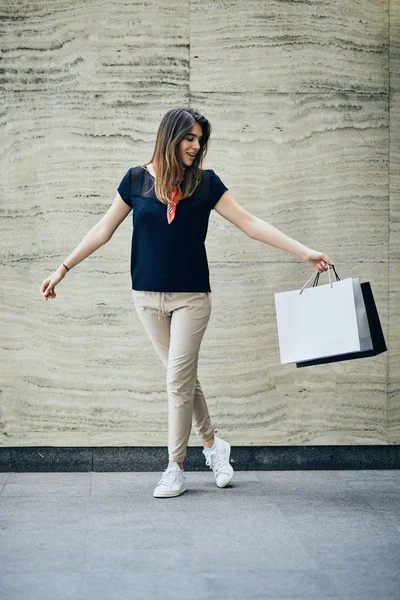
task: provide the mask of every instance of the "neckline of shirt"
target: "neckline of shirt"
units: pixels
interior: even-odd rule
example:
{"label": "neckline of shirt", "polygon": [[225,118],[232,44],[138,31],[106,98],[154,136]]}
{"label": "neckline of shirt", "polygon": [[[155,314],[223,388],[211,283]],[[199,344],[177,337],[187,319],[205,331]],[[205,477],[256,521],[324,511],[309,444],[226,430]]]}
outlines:
{"label": "neckline of shirt", "polygon": [[[152,174],[148,168],[149,165],[141,165],[141,166],[148,175],[154,180],[155,180],[155,176]],[[164,203],[159,200],[156,196],[153,196],[159,203],[164,204]],[[184,200],[188,200],[191,198],[187,198]],[[204,173],[204,168],[203,170],[203,175]]]}
{"label": "neckline of shirt", "polygon": [[155,173],[153,168],[148,164],[144,165],[142,165],[149,174],[155,179]]}
{"label": "neckline of shirt", "polygon": [[143,165],[143,166],[145,170],[151,177],[155,179],[155,177],[151,172],[148,167],[150,166],[148,165]]}

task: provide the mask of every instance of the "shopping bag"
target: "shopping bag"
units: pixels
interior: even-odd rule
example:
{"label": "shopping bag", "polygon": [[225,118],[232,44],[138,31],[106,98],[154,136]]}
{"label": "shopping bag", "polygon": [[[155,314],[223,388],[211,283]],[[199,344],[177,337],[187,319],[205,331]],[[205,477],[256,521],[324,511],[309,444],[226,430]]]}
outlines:
{"label": "shopping bag", "polygon": [[365,281],[361,286],[372,342],[372,349],[362,350],[355,352],[306,361],[296,363],[297,368],[333,362],[363,358],[377,355],[387,351],[387,348],[379,317],[370,283]]}
{"label": "shopping bag", "polygon": [[367,315],[359,278],[348,278],[341,281],[332,265],[337,281],[331,281],[331,268],[328,269],[329,279],[329,284],[318,286],[319,273],[313,275],[314,283],[310,288],[306,287],[310,280],[299,290],[292,290],[275,294],[275,303],[281,364],[306,361],[364,350],[372,350],[372,344]]}

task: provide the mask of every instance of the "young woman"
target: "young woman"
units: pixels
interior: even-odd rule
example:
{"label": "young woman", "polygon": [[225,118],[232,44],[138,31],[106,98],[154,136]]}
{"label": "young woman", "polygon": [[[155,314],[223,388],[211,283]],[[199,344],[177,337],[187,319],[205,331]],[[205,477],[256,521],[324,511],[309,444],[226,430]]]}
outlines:
{"label": "young woman", "polygon": [[212,208],[251,238],[282,249],[306,261],[319,272],[327,270],[333,263],[327,255],[309,248],[289,237],[240,206],[215,172],[211,169],[203,170],[202,165],[208,149],[211,131],[210,122],[193,109],[175,108],[165,114],[160,124],[152,157],[148,163],[130,168],[121,180],[114,202],[105,214],[86,235],[73,252],[57,270],[43,281],[41,291],[46,300],[56,298],[55,287],[71,269],[111,239],[116,229],[132,210],[134,223],[131,248],[131,270],[132,292],[135,309],[157,353],[165,367],[168,399],[168,441],[169,463],[154,490],[153,497],[176,497],[187,489],[183,468],[186,449],[192,426],[202,441],[206,464],[213,470],[217,486],[226,487],[233,477],[233,469],[230,463],[230,443],[215,435],[197,373],[199,349],[210,317],[212,302],[205,242],[210,214]]}

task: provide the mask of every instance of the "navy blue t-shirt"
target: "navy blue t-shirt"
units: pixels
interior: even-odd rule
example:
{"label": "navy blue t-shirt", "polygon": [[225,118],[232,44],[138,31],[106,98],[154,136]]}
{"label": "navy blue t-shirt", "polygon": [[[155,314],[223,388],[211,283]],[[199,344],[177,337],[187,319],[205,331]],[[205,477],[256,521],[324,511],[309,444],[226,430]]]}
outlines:
{"label": "navy blue t-shirt", "polygon": [[205,245],[210,213],[224,192],[228,189],[212,169],[202,170],[202,178],[193,195],[180,201],[177,206],[175,216],[170,225],[167,220],[167,206],[156,197],[154,189],[154,179],[146,167],[141,165],[129,169],[118,186],[118,191],[122,199],[132,208],[133,222],[131,253],[131,269],[132,289],[137,290],[173,292],[211,292],[208,263]]}

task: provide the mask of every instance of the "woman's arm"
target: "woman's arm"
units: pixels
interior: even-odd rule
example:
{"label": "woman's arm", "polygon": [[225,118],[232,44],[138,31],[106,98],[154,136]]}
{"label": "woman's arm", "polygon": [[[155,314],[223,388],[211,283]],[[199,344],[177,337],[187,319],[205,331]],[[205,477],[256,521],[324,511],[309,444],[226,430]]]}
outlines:
{"label": "woman's arm", "polygon": [[115,231],[132,209],[122,199],[118,192],[113,203],[104,215],[89,231],[71,254],[64,262],[70,270],[110,240]]}
{"label": "woman's arm", "polygon": [[238,204],[231,194],[229,190],[226,190],[214,207],[217,212],[226,219],[234,224],[245,233],[248,237],[265,243],[278,248],[295,255],[303,260],[308,262],[319,271],[327,270],[326,264],[333,264],[327,255],[311,249],[283,233],[267,222],[255,216]]}
{"label": "woman's arm", "polygon": [[253,218],[249,224],[248,232],[247,235],[253,239],[260,241],[283,250],[305,260],[308,254],[309,248],[280,231],[270,224],[263,220],[253,215]]}
{"label": "woman's arm", "polygon": [[[105,214],[88,232],[74,250],[64,261],[65,266],[70,270],[110,240],[115,231],[132,209],[122,199],[118,192],[113,203]],[[49,298],[55,298],[56,294],[54,290],[55,285],[64,278],[68,270],[61,264],[55,272],[44,280],[40,289],[45,299]]]}

